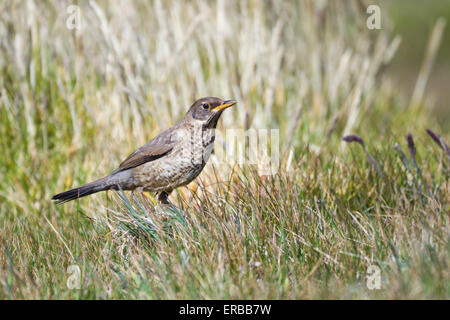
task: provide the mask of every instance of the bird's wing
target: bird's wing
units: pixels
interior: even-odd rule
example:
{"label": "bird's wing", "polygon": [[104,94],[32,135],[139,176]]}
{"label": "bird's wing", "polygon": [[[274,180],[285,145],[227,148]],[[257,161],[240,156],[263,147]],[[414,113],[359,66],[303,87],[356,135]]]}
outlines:
{"label": "bird's wing", "polygon": [[166,155],[172,150],[174,146],[178,141],[177,136],[173,134],[172,128],[163,132],[128,156],[120,165],[118,169],[114,171],[117,172],[133,168],[143,164],[147,162],[153,161]]}

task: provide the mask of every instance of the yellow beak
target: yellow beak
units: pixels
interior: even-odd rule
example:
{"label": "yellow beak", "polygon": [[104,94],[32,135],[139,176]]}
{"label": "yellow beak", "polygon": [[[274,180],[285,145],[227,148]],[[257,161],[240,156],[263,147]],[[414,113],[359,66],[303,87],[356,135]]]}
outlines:
{"label": "yellow beak", "polygon": [[223,110],[232,106],[236,104],[238,102],[234,100],[227,100],[226,102],[225,100],[223,104],[216,107],[211,110],[215,112],[222,110]]}

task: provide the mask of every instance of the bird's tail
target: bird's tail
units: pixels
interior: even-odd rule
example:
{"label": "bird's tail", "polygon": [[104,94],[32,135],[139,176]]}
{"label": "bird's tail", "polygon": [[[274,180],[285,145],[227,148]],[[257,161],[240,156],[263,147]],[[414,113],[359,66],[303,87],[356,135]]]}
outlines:
{"label": "bird's tail", "polygon": [[108,181],[108,177],[106,177],[79,187],[57,194],[52,197],[52,200],[56,200],[58,204],[73,200],[95,193],[106,190],[111,189],[111,185]]}

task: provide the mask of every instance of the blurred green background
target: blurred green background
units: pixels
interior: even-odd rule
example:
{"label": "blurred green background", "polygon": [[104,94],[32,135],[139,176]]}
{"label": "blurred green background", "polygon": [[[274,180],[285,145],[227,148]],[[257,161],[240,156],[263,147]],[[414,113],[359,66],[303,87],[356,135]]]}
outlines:
{"label": "blurred green background", "polygon": [[387,27],[392,28],[395,34],[399,34],[402,38],[401,44],[392,62],[392,67],[388,69],[392,75],[396,85],[408,99],[411,95],[424,58],[426,49],[432,29],[439,17],[443,17],[446,21],[446,25],[437,56],[426,87],[426,94],[434,100],[432,112],[436,114],[443,130],[450,131],[450,108],[448,104],[450,97],[450,34],[449,30],[450,24],[450,0],[433,0],[429,1],[417,0],[401,1],[403,0],[385,1],[371,1],[380,6],[382,14],[381,24],[384,28],[383,14],[387,14],[391,21]]}

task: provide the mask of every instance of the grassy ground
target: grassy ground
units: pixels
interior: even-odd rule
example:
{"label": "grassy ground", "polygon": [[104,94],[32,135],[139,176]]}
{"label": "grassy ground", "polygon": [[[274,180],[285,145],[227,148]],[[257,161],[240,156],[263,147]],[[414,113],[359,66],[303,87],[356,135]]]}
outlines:
{"label": "grassy ground", "polygon": [[[449,135],[439,126],[426,95],[417,94],[414,102],[400,95],[385,72],[399,42],[387,27],[373,32],[365,27],[365,12],[358,1],[247,2],[159,1],[80,2],[81,29],[69,30],[66,25],[68,2],[51,3],[3,1],[0,5],[0,145],[3,153],[0,160],[0,299],[208,298],[285,298],[450,298],[449,191],[449,158],[424,130],[430,128],[449,142]],[[275,174],[263,176],[256,166],[209,163],[199,179],[170,196],[175,208],[162,212],[150,194],[106,192],[58,207],[49,200],[54,193],[91,181],[111,172],[125,156],[179,119],[195,98],[209,95],[239,100],[239,106],[223,114],[219,130],[259,128],[279,129],[280,166]],[[381,289],[370,291],[365,280],[371,264],[380,267]],[[371,160],[357,142],[346,144],[341,137],[354,133],[363,138]],[[70,289],[77,272],[70,266],[78,266],[81,273],[80,289]],[[227,142],[224,138],[216,142],[216,161]],[[411,132],[415,147],[404,139]]]}

